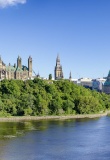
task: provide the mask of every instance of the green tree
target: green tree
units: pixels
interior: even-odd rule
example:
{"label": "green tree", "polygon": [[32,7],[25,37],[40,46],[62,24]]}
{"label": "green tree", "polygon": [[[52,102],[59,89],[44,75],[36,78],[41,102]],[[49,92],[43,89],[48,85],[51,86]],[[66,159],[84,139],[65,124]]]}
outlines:
{"label": "green tree", "polygon": [[49,74],[49,80],[52,80],[52,74]]}

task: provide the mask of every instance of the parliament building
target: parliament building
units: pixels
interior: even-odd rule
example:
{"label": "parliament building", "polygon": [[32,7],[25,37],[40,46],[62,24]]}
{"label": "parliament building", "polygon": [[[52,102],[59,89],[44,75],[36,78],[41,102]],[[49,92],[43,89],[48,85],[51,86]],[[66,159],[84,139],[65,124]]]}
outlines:
{"label": "parliament building", "polygon": [[3,79],[17,79],[24,80],[31,79],[32,77],[32,60],[31,56],[29,56],[28,61],[28,67],[23,65],[22,64],[22,60],[20,56],[18,56],[17,61],[17,66],[15,62],[14,66],[12,66],[9,62],[9,65],[6,65],[2,60],[0,56],[0,77],[1,81]]}
{"label": "parliament building", "polygon": [[63,79],[63,75],[62,64],[61,66],[60,61],[59,54],[56,59],[56,64],[55,68],[54,73],[55,80]]}
{"label": "parliament building", "polygon": [[110,94],[110,72],[109,70],[108,77],[107,75],[106,80],[103,86],[103,92],[107,94]]}

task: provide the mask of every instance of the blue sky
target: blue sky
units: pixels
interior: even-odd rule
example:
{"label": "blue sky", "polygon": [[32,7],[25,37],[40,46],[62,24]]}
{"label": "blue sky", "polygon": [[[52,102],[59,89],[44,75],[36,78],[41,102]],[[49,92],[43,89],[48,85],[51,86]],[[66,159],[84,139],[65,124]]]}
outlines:
{"label": "blue sky", "polygon": [[51,72],[54,77],[54,69],[56,61],[57,54],[59,53],[64,74],[65,79],[69,77],[69,72],[72,71],[72,78],[79,78],[83,77],[96,78],[100,77],[107,76],[108,72],[110,68],[110,0],[26,0],[15,0],[15,4],[8,0],[0,0],[0,53],[4,62],[7,64],[9,63],[14,64],[19,54],[22,58],[23,65],[27,65],[27,60],[29,55],[31,55],[33,59],[33,68],[36,73],[40,72],[40,76],[44,77],[48,77]]}

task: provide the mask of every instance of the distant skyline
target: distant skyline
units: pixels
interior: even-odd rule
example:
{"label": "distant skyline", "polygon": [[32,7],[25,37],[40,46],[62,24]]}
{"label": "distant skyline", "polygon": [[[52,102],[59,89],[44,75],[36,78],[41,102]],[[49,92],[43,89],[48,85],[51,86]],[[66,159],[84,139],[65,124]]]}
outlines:
{"label": "distant skyline", "polygon": [[8,64],[9,62],[13,65],[16,61],[18,54],[22,59],[22,63],[27,66],[27,59],[30,54],[33,59],[33,70],[37,73],[39,72],[41,77],[46,77],[47,79],[50,72],[54,78],[54,66],[55,68],[57,54],[59,54],[64,75],[64,78],[68,78],[71,70],[72,78],[79,78],[84,77],[93,78],[106,77],[110,68],[110,19],[109,21],[110,13],[110,0],[45,0],[0,0],[0,54],[4,63]]}

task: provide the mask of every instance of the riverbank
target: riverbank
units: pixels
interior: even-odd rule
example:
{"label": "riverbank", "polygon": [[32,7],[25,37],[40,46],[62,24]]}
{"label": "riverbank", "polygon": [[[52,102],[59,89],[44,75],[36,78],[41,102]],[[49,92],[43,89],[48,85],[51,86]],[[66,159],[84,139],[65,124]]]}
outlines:
{"label": "riverbank", "polygon": [[12,122],[17,121],[22,121],[35,120],[39,120],[54,119],[74,119],[89,118],[96,118],[106,116],[109,114],[110,114],[110,111],[106,111],[105,113],[96,114],[92,114],[78,115],[67,115],[63,116],[65,115],[61,116],[62,115],[58,116],[57,115],[55,116],[20,116],[22,117],[18,116],[20,117],[14,116],[16,117],[12,116],[14,117],[2,117],[0,118],[0,122],[7,122],[14,121]]}

